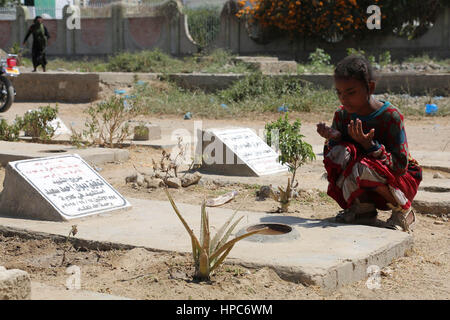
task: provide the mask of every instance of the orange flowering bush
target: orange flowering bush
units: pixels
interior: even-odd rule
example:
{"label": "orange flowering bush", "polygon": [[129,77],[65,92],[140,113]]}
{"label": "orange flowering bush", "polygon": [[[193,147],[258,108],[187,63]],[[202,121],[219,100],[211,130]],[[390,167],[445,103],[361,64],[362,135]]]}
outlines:
{"label": "orange flowering bush", "polygon": [[[273,27],[291,34],[299,34],[311,37],[317,37],[331,39],[337,36],[344,37],[350,36],[357,37],[374,31],[367,28],[366,23],[369,16],[366,9],[371,5],[379,5],[382,15],[382,29],[376,32],[389,32],[400,29],[407,23],[413,24],[417,19],[420,23],[429,22],[424,20],[435,20],[441,6],[445,5],[445,0],[410,0],[406,1],[398,0],[394,1],[390,0],[281,0],[239,0],[238,4],[240,9],[236,16],[247,18],[249,23],[257,23],[263,28]],[[424,8],[429,14],[424,15]]]}

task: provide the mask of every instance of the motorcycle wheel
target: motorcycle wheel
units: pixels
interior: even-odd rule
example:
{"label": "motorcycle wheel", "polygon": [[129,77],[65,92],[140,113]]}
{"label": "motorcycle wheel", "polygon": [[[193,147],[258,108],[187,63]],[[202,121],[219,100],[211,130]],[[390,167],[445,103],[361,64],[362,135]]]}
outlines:
{"label": "motorcycle wheel", "polygon": [[2,76],[0,76],[0,113],[6,112],[11,106],[14,101],[14,89],[10,81],[6,77]]}

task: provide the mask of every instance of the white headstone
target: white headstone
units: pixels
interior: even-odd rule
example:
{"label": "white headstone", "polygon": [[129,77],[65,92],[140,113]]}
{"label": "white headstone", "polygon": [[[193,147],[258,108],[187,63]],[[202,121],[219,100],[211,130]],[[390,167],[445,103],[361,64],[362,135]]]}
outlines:
{"label": "white headstone", "polygon": [[[287,166],[281,165],[278,160],[279,156],[273,149],[250,128],[226,128],[222,129],[208,129],[204,131],[203,139],[208,140],[214,136],[212,143],[208,145],[208,142],[203,141],[203,160],[207,168],[209,164],[213,168],[217,169],[221,167],[224,169],[224,173],[238,174],[243,165],[249,169],[254,175],[259,176],[275,174],[285,172],[288,170]],[[246,170],[242,170],[242,175],[246,175]],[[210,156],[212,149],[214,156]],[[220,154],[222,149],[224,154]]]}
{"label": "white headstone", "polygon": [[78,155],[65,155],[61,156],[24,160],[12,162],[7,165],[4,185],[4,189],[0,196],[0,213],[10,216],[59,221],[73,219],[130,207],[130,203]]}
{"label": "white headstone", "polygon": [[56,137],[57,137],[64,134],[69,135],[72,133],[62,121],[59,117],[57,117],[48,124],[55,130],[54,135]]}

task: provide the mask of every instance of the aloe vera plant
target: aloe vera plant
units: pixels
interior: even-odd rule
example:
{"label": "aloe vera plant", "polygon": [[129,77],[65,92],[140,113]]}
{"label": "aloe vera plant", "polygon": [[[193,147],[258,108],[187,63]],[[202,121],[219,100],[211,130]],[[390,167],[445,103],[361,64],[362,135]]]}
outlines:
{"label": "aloe vera plant", "polygon": [[209,280],[211,274],[217,267],[221,265],[232,249],[237,242],[247,237],[266,230],[267,228],[260,229],[246,233],[227,242],[228,239],[234,229],[243,217],[240,218],[230,225],[237,212],[237,209],[234,213],[219,230],[212,239],[209,226],[209,219],[207,214],[205,201],[203,201],[201,209],[201,222],[200,239],[198,239],[181,214],[169,192],[165,189],[166,194],[175,212],[181,221],[183,225],[191,237],[193,257],[195,265],[195,273],[194,278],[202,281]]}

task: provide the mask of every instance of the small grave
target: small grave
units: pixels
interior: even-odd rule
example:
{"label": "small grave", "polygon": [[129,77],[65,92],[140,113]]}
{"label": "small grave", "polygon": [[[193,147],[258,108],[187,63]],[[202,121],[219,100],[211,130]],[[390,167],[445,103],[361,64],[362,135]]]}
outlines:
{"label": "small grave", "polygon": [[287,167],[280,164],[278,160],[278,154],[269,146],[253,131],[249,128],[220,128],[215,129],[209,129],[202,131],[200,138],[201,144],[202,166],[203,170],[219,174],[245,176],[261,176],[287,172]]}
{"label": "small grave", "polygon": [[60,156],[10,162],[6,168],[3,192],[0,195],[0,214],[20,218],[28,218],[40,220],[62,221],[85,217],[105,212],[123,209],[130,207],[129,202],[122,196],[118,192],[78,155],[65,155]]}

